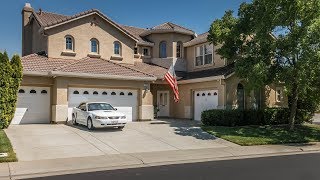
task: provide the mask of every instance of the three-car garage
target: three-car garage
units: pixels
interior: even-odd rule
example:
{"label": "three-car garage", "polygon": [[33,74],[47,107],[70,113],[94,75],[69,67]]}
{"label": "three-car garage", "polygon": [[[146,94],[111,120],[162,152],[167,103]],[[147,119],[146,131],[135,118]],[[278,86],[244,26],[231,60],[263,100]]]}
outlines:
{"label": "three-car garage", "polygon": [[[133,89],[114,89],[92,88],[85,88],[69,87],[68,90],[68,120],[72,120],[71,119],[72,108],[78,106],[82,102],[106,102],[118,109],[116,110],[126,115],[128,121],[134,121],[138,119],[138,91]],[[51,87],[24,86],[20,86],[18,94],[16,112],[11,124],[31,124],[50,123],[51,117]]]}

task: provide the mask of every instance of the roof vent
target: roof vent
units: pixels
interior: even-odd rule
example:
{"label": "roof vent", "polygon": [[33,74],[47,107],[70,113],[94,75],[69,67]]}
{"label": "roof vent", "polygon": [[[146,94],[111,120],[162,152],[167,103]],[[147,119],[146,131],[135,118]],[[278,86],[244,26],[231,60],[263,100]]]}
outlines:
{"label": "roof vent", "polygon": [[25,3],[25,7],[30,8],[32,8],[30,3]]}

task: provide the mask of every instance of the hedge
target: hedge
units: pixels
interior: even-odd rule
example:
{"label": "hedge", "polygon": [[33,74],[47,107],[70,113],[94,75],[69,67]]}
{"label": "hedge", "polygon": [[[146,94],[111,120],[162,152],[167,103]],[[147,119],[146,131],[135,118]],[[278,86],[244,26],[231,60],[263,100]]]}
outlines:
{"label": "hedge", "polygon": [[[211,126],[229,126],[231,127],[236,126],[259,125],[277,125],[288,124],[289,120],[290,110],[287,108],[265,108],[267,109],[255,110],[212,110],[204,111],[201,116],[202,121],[204,125]],[[296,123],[299,124],[306,121],[311,121],[312,116],[309,112],[302,110],[298,110],[296,117]]]}
{"label": "hedge", "polygon": [[15,112],[16,106],[17,96],[17,92],[22,79],[22,67],[20,58],[18,55],[14,55],[12,59],[10,61],[6,52],[2,54],[0,51],[0,129],[7,128],[13,118]]}

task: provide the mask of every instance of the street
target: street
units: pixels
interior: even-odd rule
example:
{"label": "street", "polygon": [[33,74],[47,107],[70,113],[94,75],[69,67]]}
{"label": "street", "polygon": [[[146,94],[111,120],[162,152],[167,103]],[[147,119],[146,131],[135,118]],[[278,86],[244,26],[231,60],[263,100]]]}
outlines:
{"label": "street", "polygon": [[39,180],[43,179],[50,180],[70,180],[74,179],[81,180],[91,179],[98,180],[104,180],[108,179],[117,180],[133,180],[131,179],[148,180],[177,179],[215,180],[219,179],[224,180],[232,179],[243,180],[312,180],[316,180],[320,179],[319,167],[320,157],[320,153],[316,153],[312,154],[306,154],[259,158],[232,160],[218,161],[184,164],[160,166],[154,167],[140,168],[106,171],[56,176],[50,177],[36,178],[33,180]]}

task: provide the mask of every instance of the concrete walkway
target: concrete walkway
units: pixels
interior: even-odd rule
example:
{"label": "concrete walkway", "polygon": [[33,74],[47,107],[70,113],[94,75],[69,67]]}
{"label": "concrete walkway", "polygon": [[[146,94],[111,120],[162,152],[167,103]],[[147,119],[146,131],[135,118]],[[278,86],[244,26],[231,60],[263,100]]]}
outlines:
{"label": "concrete walkway", "polygon": [[258,157],[294,154],[316,152],[320,152],[320,143],[313,143],[315,144],[293,145],[276,145],[262,146],[240,147],[208,148],[200,149],[178,150],[163,151],[142,153],[133,153],[95,156],[78,158],[76,157],[72,158],[52,159],[33,161],[25,161],[9,163],[4,163],[0,164],[0,180],[7,179],[16,179],[36,177],[41,177],[55,175],[96,171],[142,167],[155,166],[159,165],[174,164],[220,160]]}

